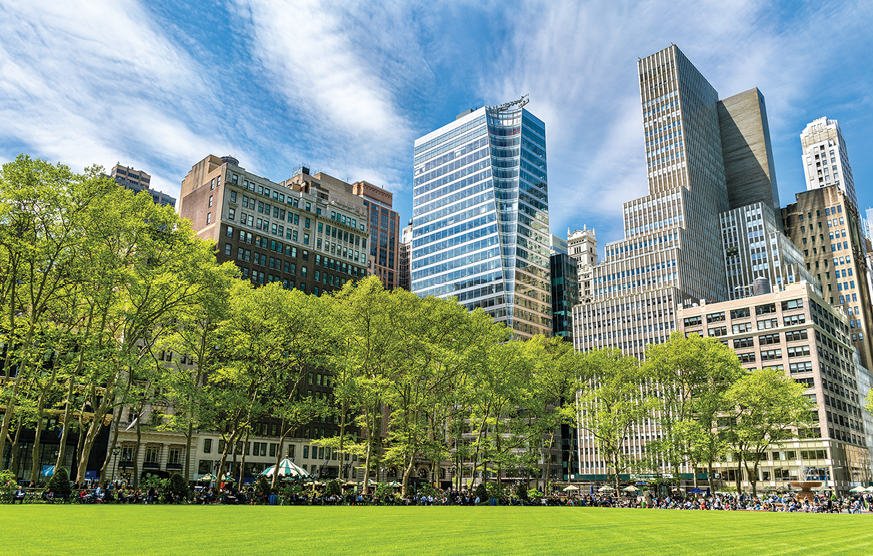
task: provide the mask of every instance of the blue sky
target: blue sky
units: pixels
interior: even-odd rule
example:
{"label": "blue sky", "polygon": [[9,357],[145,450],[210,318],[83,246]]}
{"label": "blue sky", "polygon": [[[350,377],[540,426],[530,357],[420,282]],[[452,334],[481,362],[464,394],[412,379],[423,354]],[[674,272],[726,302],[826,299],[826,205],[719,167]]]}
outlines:
{"label": "blue sky", "polygon": [[675,42],[724,98],[757,85],[766,97],[781,200],[784,206],[804,187],[799,135],[807,122],[822,116],[839,120],[845,136],[862,210],[873,203],[873,73],[868,65],[873,48],[873,1],[767,3],[746,1],[594,2],[310,2],[253,0],[186,2],[118,0],[53,1],[13,0],[0,3],[0,159],[6,161],[22,152],[65,163],[77,170],[94,163],[110,168],[118,161],[152,173],[154,187],[175,195],[190,166],[208,154],[234,154],[246,169],[277,181],[288,178],[301,162],[342,179],[371,181],[394,192],[395,206],[404,221],[411,215],[411,164],[414,139],[453,120],[464,109],[499,103],[530,93],[529,109],[546,122],[552,232],[565,236],[567,228],[596,227],[601,246],[621,237],[621,202],[646,194],[644,146],[636,74],[636,60]]}

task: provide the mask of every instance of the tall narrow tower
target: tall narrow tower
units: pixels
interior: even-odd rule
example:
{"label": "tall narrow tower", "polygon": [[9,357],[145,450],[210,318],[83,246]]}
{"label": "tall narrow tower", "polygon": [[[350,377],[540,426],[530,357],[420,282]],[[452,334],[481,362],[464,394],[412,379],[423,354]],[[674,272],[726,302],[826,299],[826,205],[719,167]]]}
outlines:
{"label": "tall narrow tower", "polygon": [[506,322],[518,337],[526,338],[539,333],[549,335],[552,331],[549,259],[548,194],[544,123],[524,108],[527,98],[462,113],[452,122],[416,140],[414,154],[413,227],[410,277],[412,291],[422,296],[456,297],[469,308],[482,307],[497,320]]}
{"label": "tall narrow tower", "polygon": [[849,161],[845,142],[838,121],[821,117],[808,124],[800,135],[803,151],[802,157],[808,191],[835,184],[846,195],[853,205],[856,211],[859,210],[851,168]]}

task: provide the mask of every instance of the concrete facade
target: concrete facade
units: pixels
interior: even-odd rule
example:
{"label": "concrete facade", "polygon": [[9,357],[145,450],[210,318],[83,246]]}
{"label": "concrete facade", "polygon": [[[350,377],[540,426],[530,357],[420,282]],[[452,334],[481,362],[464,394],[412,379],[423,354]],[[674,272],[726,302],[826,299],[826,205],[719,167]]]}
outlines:
{"label": "concrete facade", "polygon": [[775,174],[775,169],[764,97],[757,87],[722,100],[718,104],[719,126],[721,134],[722,151],[730,208],[732,209],[759,202],[766,204],[774,211],[777,219],[777,225],[781,231],[781,210]]}
{"label": "concrete facade", "polygon": [[[860,395],[848,320],[842,312],[832,307],[809,283],[794,283],[777,292],[719,303],[702,303],[696,306],[681,308],[678,313],[681,332],[716,338],[735,352],[746,369],[775,368],[784,371],[796,381],[806,386],[806,396],[817,404],[816,418],[817,426],[813,434],[775,447],[761,463],[759,480],[766,486],[787,486],[786,481],[811,477],[815,480],[828,480],[830,485],[843,492],[871,479],[871,466],[864,421],[869,418]],[[715,468],[725,477],[740,471],[735,462],[722,461]]]}
{"label": "concrete facade", "polygon": [[824,298],[833,305],[840,308],[849,316],[852,344],[859,350],[864,366],[869,369],[873,363],[873,345],[870,334],[873,323],[873,308],[867,276],[866,244],[861,231],[860,219],[854,204],[836,184],[796,194],[796,201],[783,209],[785,231],[795,245],[802,250],[807,268],[820,282]]}

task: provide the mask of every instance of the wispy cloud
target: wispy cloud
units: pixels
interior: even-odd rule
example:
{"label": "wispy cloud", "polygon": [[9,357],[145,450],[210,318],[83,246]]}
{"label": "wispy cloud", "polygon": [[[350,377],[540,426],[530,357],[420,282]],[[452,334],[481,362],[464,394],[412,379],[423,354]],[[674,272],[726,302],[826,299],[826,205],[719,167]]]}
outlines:
{"label": "wispy cloud", "polygon": [[5,77],[0,83],[0,119],[4,120],[3,158],[12,158],[18,149],[80,168],[95,163],[108,166],[120,161],[158,174],[152,185],[171,193],[178,193],[178,181],[163,179],[161,170],[187,168],[215,147],[215,134],[205,132],[213,122],[207,107],[215,105],[206,73],[165,35],[146,10],[133,1],[90,0],[82,2],[31,1],[0,5],[0,71]]}
{"label": "wispy cloud", "polygon": [[401,107],[404,97],[414,86],[416,76],[426,70],[412,32],[409,14],[393,6],[366,9],[361,5],[348,5],[305,1],[239,0],[239,11],[247,21],[247,32],[252,38],[251,53],[263,72],[262,76],[297,125],[287,132],[299,136],[298,152],[316,159],[316,165],[325,164],[325,171],[343,177],[381,182],[394,189],[402,188],[401,176],[406,170],[402,162],[405,154],[411,156],[412,128],[409,111]]}
{"label": "wispy cloud", "polygon": [[[809,92],[831,69],[823,62],[859,46],[848,44],[871,18],[869,5],[860,2],[795,10],[789,7],[781,14],[772,6],[740,0],[732,2],[614,2],[606,4],[541,2],[527,4],[524,13],[507,15],[512,38],[496,56],[492,67],[508,67],[508,71],[484,73],[480,86],[484,94],[497,91],[502,98],[531,93],[531,110],[546,121],[549,146],[550,196],[552,200],[550,215],[552,229],[558,233],[568,226],[597,225],[606,241],[622,237],[621,202],[647,194],[643,139],[635,61],[675,42],[724,97],[758,86],[767,97],[772,139],[778,152],[783,141],[794,141],[797,108],[809,100]],[[777,174],[784,189],[790,186],[781,182],[782,167],[796,163],[795,157],[777,159]],[[835,40],[810,40],[820,28],[840,37]]]}

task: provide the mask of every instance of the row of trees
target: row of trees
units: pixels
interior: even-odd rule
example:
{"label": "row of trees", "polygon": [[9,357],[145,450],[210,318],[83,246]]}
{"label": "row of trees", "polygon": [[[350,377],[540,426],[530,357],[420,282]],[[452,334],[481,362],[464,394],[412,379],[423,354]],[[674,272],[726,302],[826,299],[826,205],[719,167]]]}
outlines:
{"label": "row of trees", "polygon": [[[340,435],[316,440],[339,453],[341,478],[348,477],[345,455],[358,455],[365,482],[373,469],[389,465],[401,468],[404,494],[417,462],[454,462],[455,478],[537,474],[544,466],[549,477],[561,425],[584,429],[594,437],[614,476],[629,469],[710,465],[729,452],[753,468],[767,447],[808,422],[810,408],[801,387],[777,371],[744,372],[732,351],[713,339],[671,337],[667,344],[650,346],[645,365],[612,349],[579,355],[562,339],[538,337],[526,342],[512,340],[510,330],[480,310],[469,312],[452,300],[424,299],[403,290],[385,291],[376,277],[345,285],[341,291],[318,297],[272,284],[258,289],[240,279],[233,264],[217,264],[212,243],[200,240],[170,208],[156,206],[148,195],[133,195],[93,168],[78,176],[65,167],[23,156],[3,166],[0,182],[0,326],[3,343],[0,398],[5,413],[0,431],[0,456],[9,445],[14,470],[22,430],[33,429],[31,481],[40,478],[40,435],[47,420],[56,419],[62,428],[57,468],[66,462],[66,440],[71,431],[79,432],[76,480],[82,482],[97,435],[104,426],[115,424],[100,475],[105,478],[124,408],[133,412],[138,440],[149,408],[163,407],[160,427],[181,432],[188,438],[184,476],[190,476],[191,440],[197,430],[219,431],[224,441],[217,475],[222,476],[235,444],[248,438],[266,419],[278,425],[277,465],[291,436],[314,418],[336,420]],[[656,423],[663,433],[650,441],[644,454],[631,453],[627,438],[646,423]],[[328,398],[313,393],[307,377],[314,371],[331,376],[333,390]]]}

